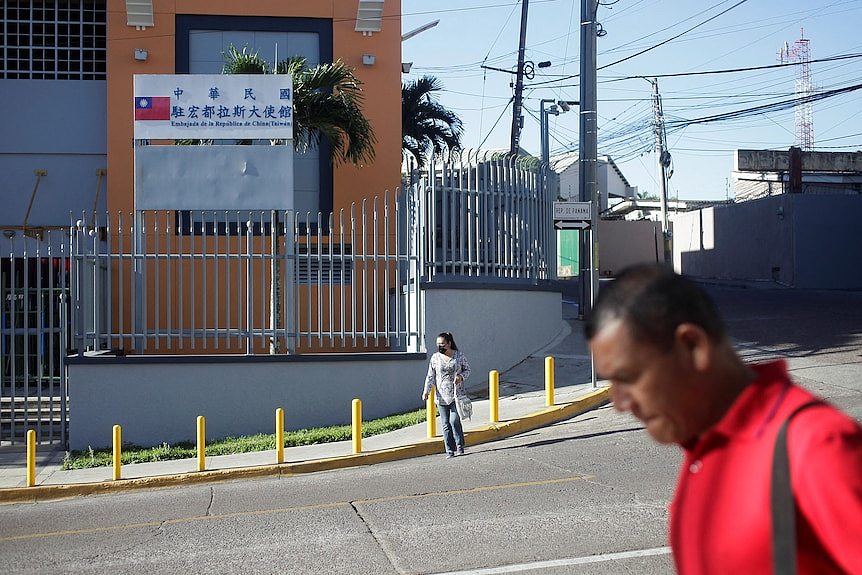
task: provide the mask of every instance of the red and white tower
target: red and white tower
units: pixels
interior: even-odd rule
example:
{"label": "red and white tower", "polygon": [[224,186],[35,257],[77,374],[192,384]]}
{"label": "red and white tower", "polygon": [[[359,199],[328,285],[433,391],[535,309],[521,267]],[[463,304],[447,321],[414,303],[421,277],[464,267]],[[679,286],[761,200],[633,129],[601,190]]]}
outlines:
{"label": "red and white tower", "polygon": [[805,31],[801,29],[800,38],[791,45],[786,42],[779,52],[779,60],[781,64],[790,63],[796,64],[795,97],[802,100],[795,105],[795,127],[796,143],[803,151],[812,151],[814,142],[813,112],[811,102],[800,99],[810,96],[812,92],[810,65],[810,40],[803,37]]}

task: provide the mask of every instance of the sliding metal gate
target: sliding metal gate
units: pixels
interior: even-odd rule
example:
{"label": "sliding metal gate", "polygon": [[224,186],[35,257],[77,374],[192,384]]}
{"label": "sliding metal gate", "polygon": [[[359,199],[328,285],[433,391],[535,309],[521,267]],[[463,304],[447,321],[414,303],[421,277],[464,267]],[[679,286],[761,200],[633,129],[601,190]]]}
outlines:
{"label": "sliding metal gate", "polygon": [[65,445],[67,424],[67,394],[65,374],[65,360],[68,337],[68,265],[63,238],[67,236],[60,231],[39,232],[38,237],[21,236],[21,231],[5,230],[4,235],[5,247],[0,265],[0,300],[2,304],[0,315],[0,445],[24,444],[28,429],[36,430],[37,442],[43,444],[54,443]]}

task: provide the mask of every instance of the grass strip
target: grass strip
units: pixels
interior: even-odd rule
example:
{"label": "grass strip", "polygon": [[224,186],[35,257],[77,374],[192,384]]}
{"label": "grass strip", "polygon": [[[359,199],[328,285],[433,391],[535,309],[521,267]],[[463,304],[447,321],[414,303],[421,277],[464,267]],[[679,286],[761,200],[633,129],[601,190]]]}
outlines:
{"label": "grass strip", "polygon": [[[164,443],[153,447],[144,447],[133,445],[123,445],[121,459],[123,464],[163,461],[197,457],[196,446],[193,442],[180,442],[173,444]],[[275,434],[258,434],[249,436],[230,437],[207,443],[205,452],[209,456],[224,455],[271,450],[276,449]],[[292,447],[350,440],[352,436],[351,424],[325,427],[285,431],[285,447]],[[414,411],[363,422],[362,429],[362,437],[368,437],[392,431],[424,422],[426,418],[425,408]],[[63,464],[63,470],[92,468],[112,465],[112,448],[96,449],[89,448],[88,450],[67,452]]]}

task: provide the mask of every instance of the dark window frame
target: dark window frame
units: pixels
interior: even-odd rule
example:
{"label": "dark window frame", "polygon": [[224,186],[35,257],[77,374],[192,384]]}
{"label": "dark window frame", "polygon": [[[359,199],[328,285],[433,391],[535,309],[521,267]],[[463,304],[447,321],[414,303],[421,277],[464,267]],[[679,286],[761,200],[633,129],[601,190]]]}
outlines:
{"label": "dark window frame", "polygon": [[[318,34],[319,42],[319,63],[331,63],[333,59],[333,35],[331,19],[317,18],[199,15],[189,15],[177,14],[175,25],[175,68],[177,74],[188,74],[190,67],[190,53],[189,38],[192,30],[207,30],[253,32],[309,32]],[[333,168],[330,158],[330,144],[324,136],[320,141],[319,176],[320,189],[319,194],[319,211],[326,215],[333,211],[333,190],[334,184]]]}

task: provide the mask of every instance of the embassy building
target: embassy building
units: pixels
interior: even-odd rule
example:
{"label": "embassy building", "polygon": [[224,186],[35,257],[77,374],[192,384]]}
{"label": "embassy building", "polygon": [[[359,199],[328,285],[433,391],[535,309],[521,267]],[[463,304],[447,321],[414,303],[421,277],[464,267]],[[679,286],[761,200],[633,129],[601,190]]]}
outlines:
{"label": "embassy building", "polygon": [[[327,141],[293,155],[293,206],[296,211],[328,214],[400,186],[401,9],[399,0],[379,1],[357,0],[326,2],[315,0],[237,2],[228,0],[5,0],[0,6],[0,156],[0,233],[0,373],[0,403],[45,392],[45,386],[60,384],[62,359],[75,342],[62,340],[74,310],[61,304],[69,289],[71,239],[79,225],[90,226],[91,250],[104,251],[111,241],[104,222],[131,215],[135,209],[134,79],[136,75],[221,74],[229,47],[258,54],[270,65],[297,55],[305,58],[308,67],[340,60],[352,68],[362,84],[363,113],[376,133],[375,160],[361,166],[331,161]],[[0,430],[0,442],[7,436],[5,427]]]}

